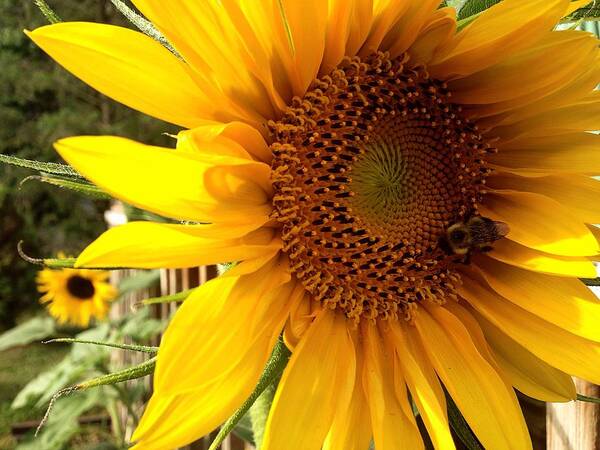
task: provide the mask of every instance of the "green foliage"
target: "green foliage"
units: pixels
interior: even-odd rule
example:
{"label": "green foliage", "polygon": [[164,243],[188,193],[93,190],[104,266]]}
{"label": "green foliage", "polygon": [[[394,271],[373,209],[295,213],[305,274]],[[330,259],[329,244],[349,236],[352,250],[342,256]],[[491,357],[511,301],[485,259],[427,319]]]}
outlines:
{"label": "green foliage", "polygon": [[78,418],[88,411],[96,407],[104,405],[111,398],[115,397],[116,393],[109,389],[104,388],[87,391],[77,396],[63,398],[57,401],[55,407],[55,413],[49,417],[47,424],[41,432],[36,436],[31,436],[24,442],[18,445],[17,450],[61,450],[65,449],[65,445],[80,429]]}
{"label": "green foliage", "polygon": [[[46,25],[47,21],[33,1],[0,0],[0,144],[0,154],[32,160],[59,163],[59,158],[52,148],[52,143],[58,139],[73,135],[106,134],[119,135],[158,145],[171,145],[170,139],[162,135],[163,131],[174,134],[177,130],[168,125],[133,111],[101,95],[66,72],[40,50],[24,35],[23,30]],[[25,308],[38,308],[35,275],[38,269],[21,260],[16,251],[17,242],[24,240],[30,253],[42,257],[54,257],[60,250],[70,255],[75,255],[105,229],[103,214],[108,205],[107,200],[87,198],[76,192],[41,183],[30,182],[19,185],[25,177],[39,174],[23,168],[0,164],[0,288],[0,330],[14,326],[16,319]],[[87,20],[96,22],[117,23],[131,27],[109,0],[52,0],[51,7],[64,20]],[[47,176],[43,181],[52,181],[64,188],[73,188],[63,180]]]}
{"label": "green foliage", "polygon": [[576,11],[564,20],[566,22],[572,22],[596,20],[600,20],[600,2],[597,1],[599,0],[595,0],[588,5]]}
{"label": "green foliage", "polygon": [[474,15],[482,12],[499,2],[501,0],[466,0],[463,4],[458,15],[458,19],[461,20]]}
{"label": "green foliage", "polygon": [[483,450],[482,446],[457,407],[450,395],[446,393],[447,406],[448,410],[448,418],[451,428],[466,448],[468,450]]}
{"label": "green foliage", "polygon": [[47,338],[55,334],[55,321],[50,317],[35,317],[0,335],[0,351],[17,346],[21,346]]}

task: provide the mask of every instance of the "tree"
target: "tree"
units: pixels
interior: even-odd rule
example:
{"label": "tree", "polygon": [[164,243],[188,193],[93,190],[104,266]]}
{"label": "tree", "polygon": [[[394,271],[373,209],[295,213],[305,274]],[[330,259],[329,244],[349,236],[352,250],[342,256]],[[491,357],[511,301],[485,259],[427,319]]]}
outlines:
{"label": "tree", "polygon": [[[65,71],[34,45],[23,33],[23,29],[32,29],[46,24],[45,19],[32,1],[0,0],[0,153],[45,161],[60,161],[59,157],[52,148],[52,143],[62,137],[85,134],[110,134],[128,137],[155,144],[172,145],[162,132],[177,132],[172,126],[144,116],[101,95]],[[21,260],[16,253],[17,243],[23,239],[27,251],[33,255],[51,257],[60,251],[75,255],[105,228],[102,214],[107,205],[104,201],[93,200],[31,180],[20,184],[30,174],[26,170],[0,165],[0,329],[12,326],[19,310],[36,306],[38,297],[34,281],[37,268]],[[54,0],[50,5],[65,20],[81,20],[128,25],[109,1],[87,0]]]}

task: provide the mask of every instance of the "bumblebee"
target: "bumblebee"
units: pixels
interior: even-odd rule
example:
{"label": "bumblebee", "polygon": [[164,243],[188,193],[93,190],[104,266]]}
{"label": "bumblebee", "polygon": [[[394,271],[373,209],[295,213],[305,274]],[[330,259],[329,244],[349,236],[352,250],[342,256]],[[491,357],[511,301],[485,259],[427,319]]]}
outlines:
{"label": "bumblebee", "polygon": [[442,240],[442,247],[449,255],[453,254],[465,257],[463,262],[468,263],[470,259],[470,255],[473,251],[484,252],[488,252],[493,249],[492,244],[506,236],[510,231],[509,227],[506,223],[497,221],[481,216],[472,216],[464,222],[458,222],[451,225],[446,229],[446,233]]}

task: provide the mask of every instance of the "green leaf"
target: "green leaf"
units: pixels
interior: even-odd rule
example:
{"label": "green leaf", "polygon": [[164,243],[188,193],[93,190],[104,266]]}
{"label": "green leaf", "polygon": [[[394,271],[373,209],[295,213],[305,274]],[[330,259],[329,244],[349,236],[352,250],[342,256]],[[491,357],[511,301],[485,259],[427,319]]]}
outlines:
{"label": "green leaf", "polygon": [[[100,364],[108,359],[110,353],[107,347],[92,346],[76,343],[72,347],[70,353],[59,363],[51,369],[40,374],[26,385],[16,396],[11,406],[14,409],[32,405],[42,408],[52,397],[53,393],[75,382]],[[75,338],[86,341],[105,341],[109,339],[110,325],[105,323],[80,333]]]}
{"label": "green leaf", "polygon": [[448,408],[448,416],[451,428],[468,450],[484,450],[483,448],[465,420],[457,406],[452,399],[450,395],[446,393],[446,397]]}
{"label": "green leaf", "polygon": [[34,0],[34,2],[39,9],[49,22],[53,24],[61,22],[62,20],[48,5],[44,0]]}
{"label": "green leaf", "polygon": [[18,444],[17,450],[62,450],[66,448],[68,443],[71,439],[80,429],[78,419],[81,415],[98,406],[103,406],[110,397],[111,393],[108,389],[88,391],[76,397],[66,397],[59,400],[56,404],[55,413],[48,421],[47,425],[36,437],[32,437],[24,442]]}
{"label": "green leaf", "polygon": [[0,352],[12,347],[26,345],[30,343],[44,339],[55,334],[55,321],[49,317],[36,317],[17,326],[0,335]]}
{"label": "green leaf", "polygon": [[461,8],[457,17],[459,21],[481,13],[482,12],[498,3],[501,0],[466,0]]}
{"label": "green leaf", "polygon": [[120,327],[117,333],[117,339],[127,336],[129,338],[134,340],[143,342],[154,337],[163,331],[166,325],[167,320],[161,320],[153,318],[151,314],[153,312],[149,309],[145,308],[128,315],[120,321]]}
{"label": "green leaf", "polygon": [[254,446],[255,445],[253,432],[252,425],[249,415],[245,414],[238,423],[232,431],[235,435],[244,441]]}
{"label": "green leaf", "polygon": [[577,394],[577,400],[580,401],[592,403],[600,404],[600,398],[593,397],[587,396],[581,394]]}
{"label": "green leaf", "polygon": [[598,20],[600,19],[600,5],[598,1],[594,0],[584,7],[579,9],[567,17],[562,20],[563,23]]}
{"label": "green leaf", "polygon": [[160,276],[160,270],[150,270],[148,271],[143,271],[133,276],[125,278],[120,282],[118,287],[119,295],[123,295],[139,290],[148,288],[154,285],[159,282]]}
{"label": "green leaf", "polygon": [[447,0],[442,3],[443,6],[447,6],[454,7],[458,12],[461,9],[467,0]]}
{"label": "green leaf", "polygon": [[[270,357],[255,389],[250,396],[236,412],[222,426],[217,436],[212,443],[208,450],[216,450],[227,436],[236,426],[263,392],[277,380],[278,380],[286,366],[291,354],[281,339],[277,343]],[[258,438],[256,442],[261,442]],[[257,430],[254,429],[255,435]]]}

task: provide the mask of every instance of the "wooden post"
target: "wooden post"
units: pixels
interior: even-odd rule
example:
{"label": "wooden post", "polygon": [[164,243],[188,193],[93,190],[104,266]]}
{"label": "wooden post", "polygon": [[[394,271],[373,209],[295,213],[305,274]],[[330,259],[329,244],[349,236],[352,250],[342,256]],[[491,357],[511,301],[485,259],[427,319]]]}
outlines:
{"label": "wooden post", "polygon": [[[217,272],[214,266],[188,269],[176,270],[169,269],[161,271],[161,295],[168,295],[196,287],[209,280],[217,276]],[[226,439],[221,446],[221,450],[250,450],[251,446],[246,446],[244,442],[234,436],[230,435]],[[207,450],[217,433],[213,433],[185,447],[181,450]],[[157,312],[161,318],[168,318],[176,311],[176,304],[165,304],[160,306]]]}
{"label": "wooden post", "polygon": [[[547,450],[600,450],[600,405],[592,403],[574,401],[567,403],[553,403],[547,405]],[[576,391],[583,395],[594,397],[600,397],[600,387],[579,379],[575,379]]]}
{"label": "wooden post", "polygon": [[[115,304],[111,307],[110,316],[111,319],[118,319],[130,313],[139,303],[143,299],[159,295],[159,290],[155,286],[154,288],[139,290],[131,292],[125,295]],[[140,364],[147,359],[147,355],[138,352],[120,351],[114,350],[111,354],[110,363],[113,369],[118,370]],[[109,228],[121,225],[128,221],[123,209],[123,205],[119,202],[114,202],[110,209],[105,214],[105,219]],[[124,431],[126,440],[129,441],[134,430],[133,424],[129,420],[129,415],[125,406],[118,407],[118,414],[120,421],[120,428]],[[121,281],[127,278],[134,277],[142,271],[136,270],[119,270],[111,272],[110,277],[111,284],[118,286]],[[125,383],[125,389],[131,388],[141,382],[147,383],[147,387],[150,388],[150,381],[146,379],[143,381],[139,380],[135,380]],[[132,405],[135,411],[139,413],[142,411],[143,403]],[[133,344],[134,342],[126,336],[123,343]]]}

